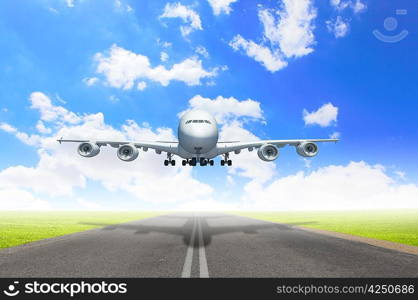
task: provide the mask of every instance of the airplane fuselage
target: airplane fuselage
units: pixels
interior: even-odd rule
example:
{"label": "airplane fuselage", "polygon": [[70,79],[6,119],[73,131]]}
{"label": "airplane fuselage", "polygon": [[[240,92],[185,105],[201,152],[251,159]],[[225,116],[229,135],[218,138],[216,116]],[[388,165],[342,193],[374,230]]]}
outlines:
{"label": "airplane fuselage", "polygon": [[[189,153],[191,158],[205,154],[205,157],[212,157],[216,156],[216,146],[219,138],[217,124],[215,118],[207,112],[199,110],[195,110],[185,113],[180,120],[178,130],[178,141],[181,148],[180,151],[182,150]],[[182,153],[182,156],[190,156]]]}

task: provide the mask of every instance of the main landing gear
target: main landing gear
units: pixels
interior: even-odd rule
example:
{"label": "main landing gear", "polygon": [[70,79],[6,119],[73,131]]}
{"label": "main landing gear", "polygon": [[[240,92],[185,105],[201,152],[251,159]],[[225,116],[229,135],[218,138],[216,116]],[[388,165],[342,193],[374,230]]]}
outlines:
{"label": "main landing gear", "polygon": [[223,158],[220,162],[221,166],[226,166],[224,165],[232,166],[232,160],[229,159],[229,153],[225,153],[224,156],[224,160]]}
{"label": "main landing gear", "polygon": [[182,165],[185,166],[188,164],[191,166],[196,166],[199,161],[199,164],[202,166],[204,166],[208,165],[213,166],[214,165],[214,161],[211,159],[200,158],[198,162],[197,158],[193,158],[191,159],[185,159],[182,161]]}
{"label": "main landing gear", "polygon": [[175,166],[175,161],[173,158],[172,160],[173,154],[169,153],[167,153],[167,158],[168,159],[164,160],[164,166],[168,166],[169,164],[173,166]]}

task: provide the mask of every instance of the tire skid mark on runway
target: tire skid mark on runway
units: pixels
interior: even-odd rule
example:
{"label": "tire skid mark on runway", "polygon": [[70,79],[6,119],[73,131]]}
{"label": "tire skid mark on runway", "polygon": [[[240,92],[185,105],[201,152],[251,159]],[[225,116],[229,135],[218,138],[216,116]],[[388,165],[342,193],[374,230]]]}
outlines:
{"label": "tire skid mark on runway", "polygon": [[199,217],[198,221],[199,239],[199,262],[200,278],[209,278],[208,266],[207,265],[206,253],[204,244],[203,235],[200,219]]}
{"label": "tire skid mark on runway", "polygon": [[191,277],[191,272],[193,257],[193,253],[195,240],[196,224],[196,216],[194,216],[193,219],[193,226],[191,235],[184,263],[182,273],[182,278],[187,278]]}

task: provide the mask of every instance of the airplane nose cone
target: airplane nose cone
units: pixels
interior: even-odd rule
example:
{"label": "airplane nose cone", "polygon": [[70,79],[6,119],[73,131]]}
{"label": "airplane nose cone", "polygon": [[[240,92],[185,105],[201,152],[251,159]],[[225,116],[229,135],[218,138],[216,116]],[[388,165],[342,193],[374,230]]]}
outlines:
{"label": "airplane nose cone", "polygon": [[213,130],[213,128],[203,125],[197,126],[190,126],[190,128],[183,129],[179,133],[179,140],[184,149],[191,153],[204,153],[209,151],[216,145],[217,139],[217,132]]}

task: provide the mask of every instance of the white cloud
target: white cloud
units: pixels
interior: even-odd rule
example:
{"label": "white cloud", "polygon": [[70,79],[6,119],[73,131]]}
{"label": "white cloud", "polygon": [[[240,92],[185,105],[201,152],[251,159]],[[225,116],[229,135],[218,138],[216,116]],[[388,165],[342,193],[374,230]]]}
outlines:
{"label": "white cloud", "polygon": [[83,79],[83,82],[88,86],[92,86],[98,82],[100,80],[96,77],[87,77]]}
{"label": "white cloud", "polygon": [[264,9],[260,7],[258,17],[264,28],[263,37],[263,43],[259,44],[251,40],[247,40],[240,35],[235,36],[229,45],[235,50],[241,49],[245,51],[246,55],[253,58],[259,62],[271,72],[275,72],[287,66],[287,60],[292,58],[304,56],[312,52],[315,39],[313,32],[314,26],[313,22],[316,17],[316,9],[314,8],[311,0],[301,0],[297,1],[287,0],[283,0],[282,5],[277,9]]}
{"label": "white cloud", "polygon": [[111,95],[110,97],[109,95],[109,100],[114,103],[118,102],[121,100],[119,98],[113,95]]}
{"label": "white cloud", "polygon": [[48,202],[35,197],[32,193],[24,190],[13,188],[0,188],[0,210],[46,210],[51,208]]}
{"label": "white cloud", "polygon": [[295,174],[277,179],[271,183],[264,186],[260,184],[247,185],[244,189],[246,193],[243,198],[249,209],[262,210],[327,210],[360,209],[405,208],[418,208],[418,186],[414,184],[400,184],[386,174],[385,169],[380,165],[370,165],[364,162],[359,162],[351,162],[346,165],[332,165],[320,168],[309,173],[299,172]]}
{"label": "white cloud", "polygon": [[207,111],[213,115],[220,124],[230,121],[239,117],[246,117],[263,121],[263,113],[260,106],[260,102],[250,99],[240,101],[233,97],[228,98],[221,96],[219,96],[213,99],[203,97],[200,95],[196,95],[189,100],[189,104],[187,109],[177,115],[181,116],[187,111],[194,109],[199,109]]}
{"label": "white cloud", "polygon": [[29,135],[16,129],[16,128],[7,123],[0,123],[0,130],[2,130],[8,133],[12,134],[21,141],[26,144],[29,145],[33,146],[34,145],[39,144],[41,138],[39,135],[35,134]]}
{"label": "white cloud", "polygon": [[245,51],[246,55],[252,58],[256,61],[261,63],[267,70],[271,72],[275,72],[287,66],[287,62],[283,60],[279,52],[277,51],[272,52],[268,47],[260,45],[250,40],[246,40],[240,35],[236,35],[233,39],[229,44],[236,52],[241,49]]}
{"label": "white cloud", "polygon": [[[254,182],[261,183],[268,181],[276,174],[276,166],[274,163],[270,163],[260,160],[255,150],[251,152],[247,150],[242,150],[240,154],[231,153],[231,158],[233,161],[232,167],[228,167],[228,172],[229,174],[246,178],[251,179],[250,185]],[[243,123],[237,120],[233,120],[224,124],[220,129],[219,138],[222,141],[257,141],[259,138],[243,127]]]}
{"label": "white cloud", "polygon": [[[345,19],[340,15],[336,17],[326,21],[326,25],[329,32],[333,33],[336,38],[340,38],[345,36],[348,34],[350,26],[350,19]],[[330,0],[331,6],[340,14],[347,8],[351,8],[352,12],[356,14],[364,12],[367,8],[366,4],[358,0],[353,1],[349,0]]]}
{"label": "white cloud", "polygon": [[366,4],[362,3],[361,0],[357,0],[352,4],[352,8],[355,14],[356,13],[364,12],[367,8]]}
{"label": "white cloud", "polygon": [[157,45],[161,46],[161,47],[166,49],[172,46],[172,43],[165,41],[163,41],[159,38],[156,39]]}
{"label": "white cloud", "polygon": [[74,7],[74,0],[65,0],[67,7],[71,7],[70,8]]}
{"label": "white cloud", "polygon": [[129,5],[128,4],[124,4],[121,0],[115,0],[114,4],[117,11],[131,13],[129,12],[133,12],[133,8]]}
{"label": "white cloud", "polygon": [[195,48],[195,52],[206,58],[210,57],[209,56],[209,54],[205,47],[204,47],[200,45],[201,46],[198,46]]}
{"label": "white cloud", "polygon": [[313,45],[315,41],[313,33],[314,26],[313,21],[316,17],[316,10],[310,0],[300,0],[296,1],[290,0],[284,0],[281,9],[275,10],[261,9],[259,12],[259,17],[264,27],[264,35],[267,40],[274,45],[278,45],[282,53],[287,57],[298,57],[306,55],[313,51],[312,45]]}
{"label": "white cloud", "polygon": [[177,2],[178,3],[167,3],[164,8],[164,11],[160,18],[181,18],[183,22],[188,25],[182,25],[180,28],[182,35],[185,36],[189,35],[192,32],[196,30],[203,30],[200,17],[194,10]]}
{"label": "white cloud", "polygon": [[76,200],[77,202],[83,209],[88,210],[99,210],[103,209],[102,205],[101,205],[97,203],[92,201],[88,201],[81,197],[78,197]]}
{"label": "white cloud", "polygon": [[81,118],[74,113],[69,111],[61,106],[56,106],[52,105],[50,98],[44,94],[40,92],[33,92],[30,96],[31,108],[38,109],[41,115],[41,120],[46,121],[54,121],[58,120],[61,122],[66,122],[74,124],[80,122]]}
{"label": "white cloud", "polygon": [[169,55],[165,52],[163,50],[160,54],[160,60],[163,62],[167,61],[169,59]]}
{"label": "white cloud", "polygon": [[306,126],[307,125],[318,125],[322,127],[326,127],[331,125],[333,122],[337,122],[338,111],[338,107],[334,106],[332,103],[328,103],[321,106],[318,110],[310,112],[308,112],[305,108],[303,111],[303,118]]}
{"label": "white cloud", "polygon": [[327,20],[326,22],[327,28],[329,32],[333,33],[336,38],[340,38],[346,36],[349,30],[349,21],[345,21],[341,16],[337,16],[335,20]]}
{"label": "white cloud", "polygon": [[219,15],[223,13],[227,14],[228,15],[232,11],[231,4],[237,1],[238,0],[208,0],[209,3],[212,8],[214,15]]}
{"label": "white cloud", "polygon": [[363,12],[367,9],[367,5],[360,0],[354,0],[356,1],[348,0],[330,0],[330,3],[332,7],[338,11],[341,11],[346,9],[347,8],[351,8],[352,10],[355,14]]}
{"label": "white cloud", "polygon": [[[39,141],[34,145],[39,157],[37,164],[32,167],[20,165],[11,166],[0,171],[0,190],[26,190],[36,193],[53,197],[71,196],[89,186],[90,182],[100,184],[107,190],[127,193],[133,201],[142,201],[142,203],[154,203],[158,208],[161,203],[176,205],[180,203],[193,201],[196,197],[206,201],[211,199],[213,190],[209,185],[193,178],[190,167],[182,167],[180,163],[173,167],[165,167],[162,163],[164,155],[158,156],[154,151],[140,152],[138,159],[129,163],[120,161],[116,155],[116,149],[109,147],[102,147],[99,155],[90,159],[80,157],[76,152],[78,144],[59,144],[56,140],[61,137],[73,139],[138,140],[176,140],[172,130],[167,128],[158,128],[154,130],[146,124],[142,126],[131,120],[126,121],[120,128],[115,128],[105,123],[103,113],[78,115],[65,109],[66,114],[73,114],[80,120],[78,123],[62,122],[55,118],[50,118],[53,130],[51,134],[39,137]],[[43,104],[31,107],[41,112],[41,118],[46,106],[51,111],[63,111],[56,106],[52,105],[50,99],[44,94],[37,92],[36,97],[43,98]],[[10,125],[3,123],[0,128],[12,134],[16,134],[18,130]]]}
{"label": "white cloud", "polygon": [[161,65],[155,67],[151,67],[148,57],[130,51],[117,46],[112,44],[108,55],[101,53],[95,54],[95,61],[98,63],[96,72],[105,76],[107,84],[113,87],[125,89],[131,89],[134,85],[135,81],[142,79],[147,79],[159,83],[166,87],[172,80],[181,81],[190,86],[200,85],[202,79],[213,77],[217,75],[217,68],[208,71],[203,68],[201,60],[194,57],[188,58],[179,63],[172,65],[171,69],[167,69]]}
{"label": "white cloud", "polygon": [[142,81],[140,81],[139,83],[138,81],[137,88],[137,89],[141,91],[145,90],[145,89],[147,86],[146,82]]}
{"label": "white cloud", "polygon": [[47,134],[51,133],[52,130],[49,128],[45,127],[44,123],[40,120],[39,120],[36,125],[36,129],[42,134]]}

